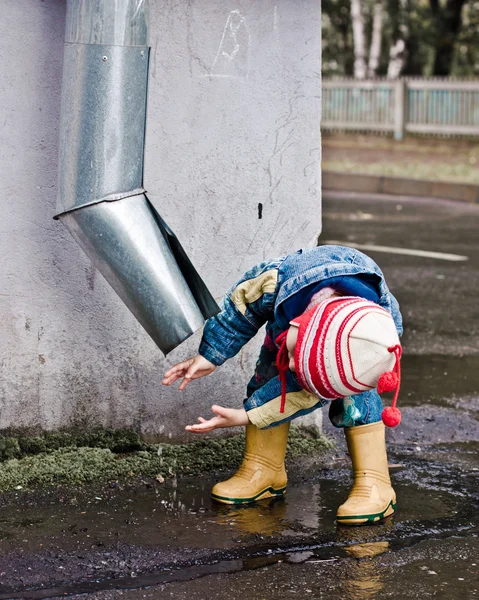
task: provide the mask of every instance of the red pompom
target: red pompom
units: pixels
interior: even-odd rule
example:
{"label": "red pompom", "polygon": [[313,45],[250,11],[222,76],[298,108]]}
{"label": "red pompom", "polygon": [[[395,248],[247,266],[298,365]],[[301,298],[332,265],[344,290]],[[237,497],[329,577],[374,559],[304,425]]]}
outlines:
{"label": "red pompom", "polygon": [[392,371],[386,372],[381,375],[378,381],[377,388],[378,393],[380,394],[384,392],[391,392],[395,390],[398,384],[399,379],[396,373]]}
{"label": "red pompom", "polygon": [[399,409],[395,407],[386,407],[382,412],[382,420],[387,427],[394,427],[398,425],[401,421],[401,413]]}

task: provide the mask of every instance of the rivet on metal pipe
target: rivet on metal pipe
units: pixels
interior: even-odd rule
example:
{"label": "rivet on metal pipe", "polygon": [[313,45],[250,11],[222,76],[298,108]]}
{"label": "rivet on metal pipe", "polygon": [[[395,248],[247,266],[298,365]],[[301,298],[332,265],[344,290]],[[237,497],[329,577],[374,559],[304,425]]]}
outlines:
{"label": "rivet on metal pipe", "polygon": [[146,197],[143,185],[143,172],[148,70],[148,0],[67,0],[60,136],[59,180],[56,218],[65,224],[79,244],[163,352],[168,353],[203,325],[204,321],[219,310],[216,303],[191,263],[178,240]]}

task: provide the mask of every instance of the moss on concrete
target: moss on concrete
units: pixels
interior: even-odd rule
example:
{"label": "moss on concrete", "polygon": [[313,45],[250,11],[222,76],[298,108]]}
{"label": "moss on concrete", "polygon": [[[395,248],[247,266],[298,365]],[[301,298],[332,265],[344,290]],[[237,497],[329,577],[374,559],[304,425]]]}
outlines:
{"label": "moss on concrete", "polygon": [[141,440],[139,435],[136,431],[122,429],[120,430],[97,428],[87,432],[70,432],[48,433],[43,436],[35,438],[25,438],[21,440],[20,447],[25,454],[35,454],[51,450],[70,446],[83,447],[102,448],[109,449],[115,453],[129,452],[148,448]]}
{"label": "moss on concrete", "polygon": [[0,436],[0,460],[7,460],[13,458],[17,458],[21,456],[21,451],[18,439],[13,437],[8,437]]}
{"label": "moss on concrete", "polygon": [[[134,431],[97,430],[86,434],[48,434],[34,438],[1,438],[0,444],[4,461],[0,466],[0,491],[69,484],[78,485],[100,481],[117,481],[140,476],[155,478],[159,475],[164,478],[186,474],[197,475],[237,468],[240,464],[244,448],[244,435],[220,439],[204,439],[188,444],[167,444],[153,445],[143,443]],[[330,442],[321,437],[317,438],[299,427],[292,427],[288,444],[288,456],[292,458],[319,455],[332,446]]]}
{"label": "moss on concrete", "polygon": [[118,430],[103,428],[96,428],[88,431],[73,430],[45,433],[38,435],[33,435],[27,431],[14,431],[9,435],[0,436],[0,461],[43,453],[67,447],[78,447],[107,448],[116,453],[127,452],[138,450],[148,449],[148,445],[142,442],[138,433],[132,430],[122,429]]}

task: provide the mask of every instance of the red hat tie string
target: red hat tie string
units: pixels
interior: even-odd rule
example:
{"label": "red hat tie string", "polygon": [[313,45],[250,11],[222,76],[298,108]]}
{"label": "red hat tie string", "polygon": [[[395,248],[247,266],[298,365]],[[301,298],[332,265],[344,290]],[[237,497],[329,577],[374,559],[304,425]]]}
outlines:
{"label": "red hat tie string", "polygon": [[388,351],[395,354],[396,361],[392,371],[382,374],[378,381],[377,388],[378,393],[389,392],[395,391],[394,397],[390,407],[386,407],[382,412],[382,419],[385,425],[389,427],[395,427],[401,422],[401,412],[396,406],[399,393],[401,379],[400,360],[402,353],[402,349],[400,345],[396,345],[388,348]]}
{"label": "red hat tie string", "polygon": [[280,413],[284,413],[286,398],[286,373],[289,367],[289,361],[286,343],[287,334],[289,330],[287,330],[280,334],[276,339],[276,343],[279,347],[276,360],[276,364],[279,374],[278,376],[281,383],[281,398]]}

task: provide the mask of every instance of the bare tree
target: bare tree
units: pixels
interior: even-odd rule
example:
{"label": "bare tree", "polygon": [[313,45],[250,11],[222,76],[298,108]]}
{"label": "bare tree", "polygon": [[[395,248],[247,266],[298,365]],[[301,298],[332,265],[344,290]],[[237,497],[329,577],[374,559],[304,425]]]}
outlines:
{"label": "bare tree", "polygon": [[374,7],[372,33],[369,56],[368,69],[367,77],[372,77],[376,76],[380,58],[381,48],[383,17],[383,4],[382,0],[376,0]]}
{"label": "bare tree", "polygon": [[387,74],[388,78],[393,79],[398,78],[401,74],[407,58],[407,42],[409,30],[407,20],[407,0],[390,0],[390,9],[391,19],[393,23],[393,28],[392,43],[390,48],[388,69]]}
{"label": "bare tree", "polygon": [[364,22],[361,0],[351,0],[351,16],[353,33],[354,49],[354,77],[357,79],[364,79],[366,76],[366,49]]}

